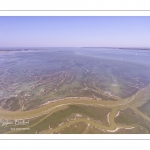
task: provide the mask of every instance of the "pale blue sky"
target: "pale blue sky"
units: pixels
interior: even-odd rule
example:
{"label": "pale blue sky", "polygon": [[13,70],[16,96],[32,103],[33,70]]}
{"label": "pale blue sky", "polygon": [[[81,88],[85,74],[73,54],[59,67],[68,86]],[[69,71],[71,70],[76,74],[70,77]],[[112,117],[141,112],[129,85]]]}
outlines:
{"label": "pale blue sky", "polygon": [[115,16],[109,17],[93,17],[95,16],[89,17],[79,17],[81,16],[76,17],[70,16],[72,17],[57,17],[59,16],[54,17],[50,16],[51,17],[12,17],[4,17],[0,16],[0,47],[82,47],[86,46],[99,47],[150,47],[150,17],[113,17]]}

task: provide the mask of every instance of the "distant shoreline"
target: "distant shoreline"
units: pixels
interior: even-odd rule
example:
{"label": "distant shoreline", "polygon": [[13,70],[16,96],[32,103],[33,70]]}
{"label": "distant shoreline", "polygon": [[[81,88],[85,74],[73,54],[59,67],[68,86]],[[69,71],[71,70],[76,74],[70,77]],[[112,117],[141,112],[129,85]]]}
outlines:
{"label": "distant shoreline", "polygon": [[150,48],[137,48],[125,47],[127,48],[123,47],[124,48],[120,47],[80,47],[83,48],[99,48],[112,49],[123,49],[136,50],[150,50]]}
{"label": "distant shoreline", "polygon": [[[87,48],[88,49],[89,48],[100,49],[104,48],[102,49],[108,49],[123,50],[150,50],[150,48],[135,48],[131,47],[133,48],[129,47],[66,47],[68,48],[81,48],[82,49]],[[39,51],[43,50],[43,51],[47,50],[48,47],[46,47],[46,49],[44,48],[38,47],[40,48],[36,48],[32,47],[34,48],[23,48],[25,49],[21,48],[20,49],[18,48],[14,49],[16,48],[9,48],[11,49],[7,48],[8,49],[2,48],[1,47],[0,52],[4,52],[8,51],[12,52],[13,51],[31,51],[35,50]],[[53,47],[54,48],[66,48],[64,47]],[[49,48],[53,48],[51,47],[49,47]]]}

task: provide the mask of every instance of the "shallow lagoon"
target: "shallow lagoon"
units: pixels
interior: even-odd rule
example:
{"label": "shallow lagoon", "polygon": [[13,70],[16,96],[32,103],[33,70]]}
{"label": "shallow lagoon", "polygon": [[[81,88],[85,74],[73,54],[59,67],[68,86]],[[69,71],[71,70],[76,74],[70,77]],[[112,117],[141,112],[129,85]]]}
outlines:
{"label": "shallow lagoon", "polygon": [[2,109],[6,109],[14,111],[19,109],[23,110],[27,110],[35,108],[40,106],[48,101],[70,97],[87,97],[95,99],[110,100],[114,101],[121,98],[126,98],[133,95],[139,90],[143,88],[149,84],[150,80],[150,64],[149,60],[150,56],[150,50],[130,49],[108,48],[33,48],[24,48],[8,49],[8,48],[0,52],[0,105]]}

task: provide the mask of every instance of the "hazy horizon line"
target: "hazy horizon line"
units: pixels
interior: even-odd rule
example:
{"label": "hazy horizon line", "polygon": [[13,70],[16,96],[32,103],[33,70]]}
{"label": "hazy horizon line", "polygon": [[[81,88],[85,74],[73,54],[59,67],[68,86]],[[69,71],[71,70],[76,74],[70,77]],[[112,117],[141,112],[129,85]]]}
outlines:
{"label": "hazy horizon line", "polygon": [[5,46],[4,47],[0,47],[1,48],[145,48],[149,49],[150,47],[136,47],[128,46],[130,47],[122,46],[117,46],[119,47],[111,46],[11,46],[13,47],[9,46],[10,47]]}

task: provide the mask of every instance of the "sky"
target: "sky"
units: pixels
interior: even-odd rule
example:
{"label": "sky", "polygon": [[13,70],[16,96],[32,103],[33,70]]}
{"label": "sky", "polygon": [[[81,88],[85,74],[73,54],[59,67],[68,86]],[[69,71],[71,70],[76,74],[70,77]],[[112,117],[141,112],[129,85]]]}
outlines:
{"label": "sky", "polygon": [[59,16],[21,16],[17,17],[13,16],[9,17],[4,16],[0,16],[0,47],[150,47],[150,16],[144,17],[135,17],[129,16],[127,17],[123,16],[119,17],[115,16],[110,17],[102,16]]}

